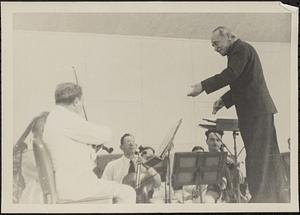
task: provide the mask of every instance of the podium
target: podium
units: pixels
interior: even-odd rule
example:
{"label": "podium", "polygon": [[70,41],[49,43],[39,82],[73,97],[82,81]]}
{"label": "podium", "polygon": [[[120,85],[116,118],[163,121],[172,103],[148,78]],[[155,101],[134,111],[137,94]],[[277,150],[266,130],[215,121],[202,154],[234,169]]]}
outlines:
{"label": "podium", "polygon": [[[178,152],[174,154],[174,159],[172,181],[172,185],[174,190],[180,189],[182,186],[189,185],[194,185],[198,186],[206,184],[207,185],[215,184],[219,184],[222,180],[222,178],[224,171],[227,154],[226,152]],[[200,194],[201,203],[203,201]]]}
{"label": "podium", "polygon": [[198,125],[204,127],[208,129],[213,129],[225,131],[239,131],[238,124],[238,120],[236,119],[219,118],[219,119],[214,120],[206,119],[202,119],[208,122],[212,123],[214,124],[200,124]]}

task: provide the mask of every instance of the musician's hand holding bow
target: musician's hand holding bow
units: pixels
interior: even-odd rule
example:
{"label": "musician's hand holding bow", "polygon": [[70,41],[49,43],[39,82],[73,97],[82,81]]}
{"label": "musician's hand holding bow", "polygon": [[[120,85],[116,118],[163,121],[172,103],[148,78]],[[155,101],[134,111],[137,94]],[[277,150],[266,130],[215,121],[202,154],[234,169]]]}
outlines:
{"label": "musician's hand holding bow", "polygon": [[235,162],[233,157],[229,156],[227,156],[226,160],[226,164],[230,166],[235,165]]}
{"label": "musician's hand holding bow", "polygon": [[97,153],[98,153],[100,149],[105,151],[110,154],[113,150],[113,148],[112,147],[108,147],[103,144],[99,144],[101,145],[91,145],[92,147],[96,152]]}
{"label": "musician's hand holding bow", "polygon": [[146,174],[152,176],[154,176],[156,173],[157,175],[157,173],[154,168],[150,167],[146,165],[145,164],[146,160],[144,158],[140,157],[138,157],[137,160],[137,165],[140,164],[141,164],[141,173]]}
{"label": "musician's hand holding bow", "polygon": [[222,180],[220,184],[219,185],[221,190],[225,190],[227,186],[227,179],[224,177],[222,177]]}

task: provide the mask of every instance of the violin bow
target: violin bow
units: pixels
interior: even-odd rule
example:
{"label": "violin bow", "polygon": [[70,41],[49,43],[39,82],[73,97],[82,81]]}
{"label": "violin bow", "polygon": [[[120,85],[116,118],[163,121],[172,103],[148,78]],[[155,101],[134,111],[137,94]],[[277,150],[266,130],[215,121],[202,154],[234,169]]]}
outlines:
{"label": "violin bow", "polygon": [[[76,81],[76,84],[79,85],[78,79],[77,76],[76,70],[74,66],[72,66],[72,67]],[[86,121],[88,121],[87,114],[86,113],[84,104],[82,102],[82,107],[83,111]]]}
{"label": "violin bow", "polygon": [[[112,147],[108,148],[106,146],[102,145],[98,146],[94,145],[91,146],[96,150],[96,152],[100,149],[102,149],[106,151],[110,154],[113,150],[113,148]],[[75,67],[73,65],[72,67],[74,74],[77,86],[78,85],[79,85],[78,79]],[[88,121],[87,115],[86,113],[84,104],[82,102],[82,107],[83,111],[86,121]]]}

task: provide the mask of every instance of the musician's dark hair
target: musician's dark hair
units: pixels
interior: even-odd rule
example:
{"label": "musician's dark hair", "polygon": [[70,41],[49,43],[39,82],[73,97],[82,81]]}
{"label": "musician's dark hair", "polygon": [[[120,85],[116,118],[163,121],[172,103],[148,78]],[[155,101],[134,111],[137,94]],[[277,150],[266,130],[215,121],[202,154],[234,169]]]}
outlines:
{"label": "musician's dark hair", "polygon": [[221,138],[223,136],[224,132],[222,130],[210,129],[205,132],[205,133],[207,140],[210,133],[216,133],[220,134]]}
{"label": "musician's dark hair", "polygon": [[154,148],[153,148],[149,146],[144,146],[146,147],[141,146],[140,145],[139,150],[141,154],[142,152],[149,149],[152,150],[153,154],[155,154],[155,152]]}
{"label": "musician's dark hair", "polygon": [[125,133],[121,138],[120,140],[120,144],[123,145],[123,144],[125,137],[129,136],[133,136],[133,135],[129,133]]}
{"label": "musician's dark hair", "polygon": [[72,103],[77,98],[79,98],[79,100],[82,96],[82,90],[80,86],[76,84],[69,82],[64,82],[66,83],[61,83],[57,85],[55,92],[55,103],[58,104],[66,104],[68,105]]}
{"label": "musician's dark hair", "polygon": [[204,148],[200,146],[194,146],[192,150],[192,152],[199,150],[203,151],[204,153]]}

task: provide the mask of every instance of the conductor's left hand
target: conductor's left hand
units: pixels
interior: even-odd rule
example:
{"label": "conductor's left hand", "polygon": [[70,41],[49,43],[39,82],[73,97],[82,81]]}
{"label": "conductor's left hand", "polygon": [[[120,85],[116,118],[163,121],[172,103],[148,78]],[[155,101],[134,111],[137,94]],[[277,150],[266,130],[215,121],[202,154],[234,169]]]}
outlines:
{"label": "conductor's left hand", "polygon": [[213,106],[213,110],[212,114],[216,114],[221,108],[225,106],[225,105],[222,99],[221,98],[219,99],[218,100],[214,102]]}

